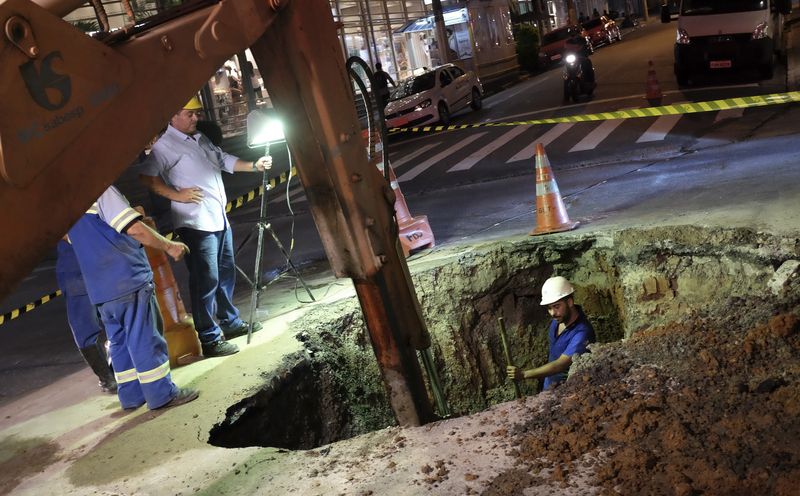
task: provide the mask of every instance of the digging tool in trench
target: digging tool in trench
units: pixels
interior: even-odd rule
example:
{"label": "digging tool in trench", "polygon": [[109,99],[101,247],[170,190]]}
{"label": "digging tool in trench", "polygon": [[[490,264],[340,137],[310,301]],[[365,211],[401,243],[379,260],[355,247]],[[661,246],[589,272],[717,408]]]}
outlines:
{"label": "digging tool in trench", "polygon": [[[514,366],[514,364],[512,363],[510,351],[507,343],[506,332],[504,321],[504,317],[499,317],[498,320],[499,324],[500,336],[504,354],[506,362],[508,366]],[[514,389],[516,398],[518,399],[522,398],[522,396],[519,385],[518,381],[514,378]]]}

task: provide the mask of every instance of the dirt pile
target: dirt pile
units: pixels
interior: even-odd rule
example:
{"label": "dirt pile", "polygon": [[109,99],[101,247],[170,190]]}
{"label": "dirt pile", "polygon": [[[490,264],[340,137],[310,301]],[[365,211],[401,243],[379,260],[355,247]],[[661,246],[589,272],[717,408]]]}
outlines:
{"label": "dirt pile", "polygon": [[695,318],[640,333],[623,343],[599,346],[589,361],[558,390],[541,414],[516,427],[513,452],[517,466],[495,478],[483,494],[522,494],[522,489],[556,483],[565,488],[577,486],[572,474],[591,472],[600,494],[692,495],[699,494],[756,494],[795,495],[800,484],[800,425],[796,422],[800,409],[800,318],[790,311],[761,319],[762,324],[743,323],[764,315],[765,302],[739,303],[736,314],[716,319]]}

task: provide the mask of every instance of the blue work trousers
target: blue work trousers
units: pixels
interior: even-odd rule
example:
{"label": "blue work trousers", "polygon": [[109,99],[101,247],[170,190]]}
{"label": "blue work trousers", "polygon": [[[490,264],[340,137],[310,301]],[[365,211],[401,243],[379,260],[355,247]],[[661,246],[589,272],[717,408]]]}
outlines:
{"label": "blue work trousers", "polygon": [[157,316],[158,310],[152,282],[134,292],[114,300],[100,304],[98,308],[110,343],[110,354],[118,386],[118,397],[123,408],[136,408],[146,402],[149,409],[157,408],[169,402],[178,392],[178,387],[171,381],[167,343],[157,330]]}
{"label": "blue work trousers", "polygon": [[189,272],[190,299],[195,328],[202,343],[210,343],[220,340],[222,330],[242,326],[239,310],[233,305],[233,294],[236,277],[231,229],[215,232],[209,232],[180,227],[178,232],[182,241],[189,247],[190,253],[185,257]]}
{"label": "blue work trousers", "polygon": [[84,294],[80,295],[71,295],[65,294],[67,317],[68,322],[76,344],[79,349],[83,349],[96,345],[97,339],[102,329],[96,307],[89,299],[88,295]]}

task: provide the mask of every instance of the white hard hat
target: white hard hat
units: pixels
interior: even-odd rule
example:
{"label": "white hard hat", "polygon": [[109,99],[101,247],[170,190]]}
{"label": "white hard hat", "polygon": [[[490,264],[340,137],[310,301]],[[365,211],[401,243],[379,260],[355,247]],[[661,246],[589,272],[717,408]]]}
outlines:
{"label": "white hard hat", "polygon": [[542,299],[540,305],[549,305],[556,302],[561,299],[574,293],[574,288],[568,280],[561,276],[555,276],[546,280],[542,287]]}

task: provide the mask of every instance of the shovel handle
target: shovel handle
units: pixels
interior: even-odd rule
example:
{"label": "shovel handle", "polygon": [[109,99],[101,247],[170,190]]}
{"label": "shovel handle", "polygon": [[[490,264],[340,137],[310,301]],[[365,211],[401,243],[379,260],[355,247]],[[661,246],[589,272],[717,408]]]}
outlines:
{"label": "shovel handle", "polygon": [[[500,334],[501,342],[506,361],[508,366],[513,366],[511,359],[510,351],[507,343],[506,332],[503,316],[498,318]],[[518,399],[522,397],[522,396],[518,382],[515,378],[513,382],[516,398]]]}

